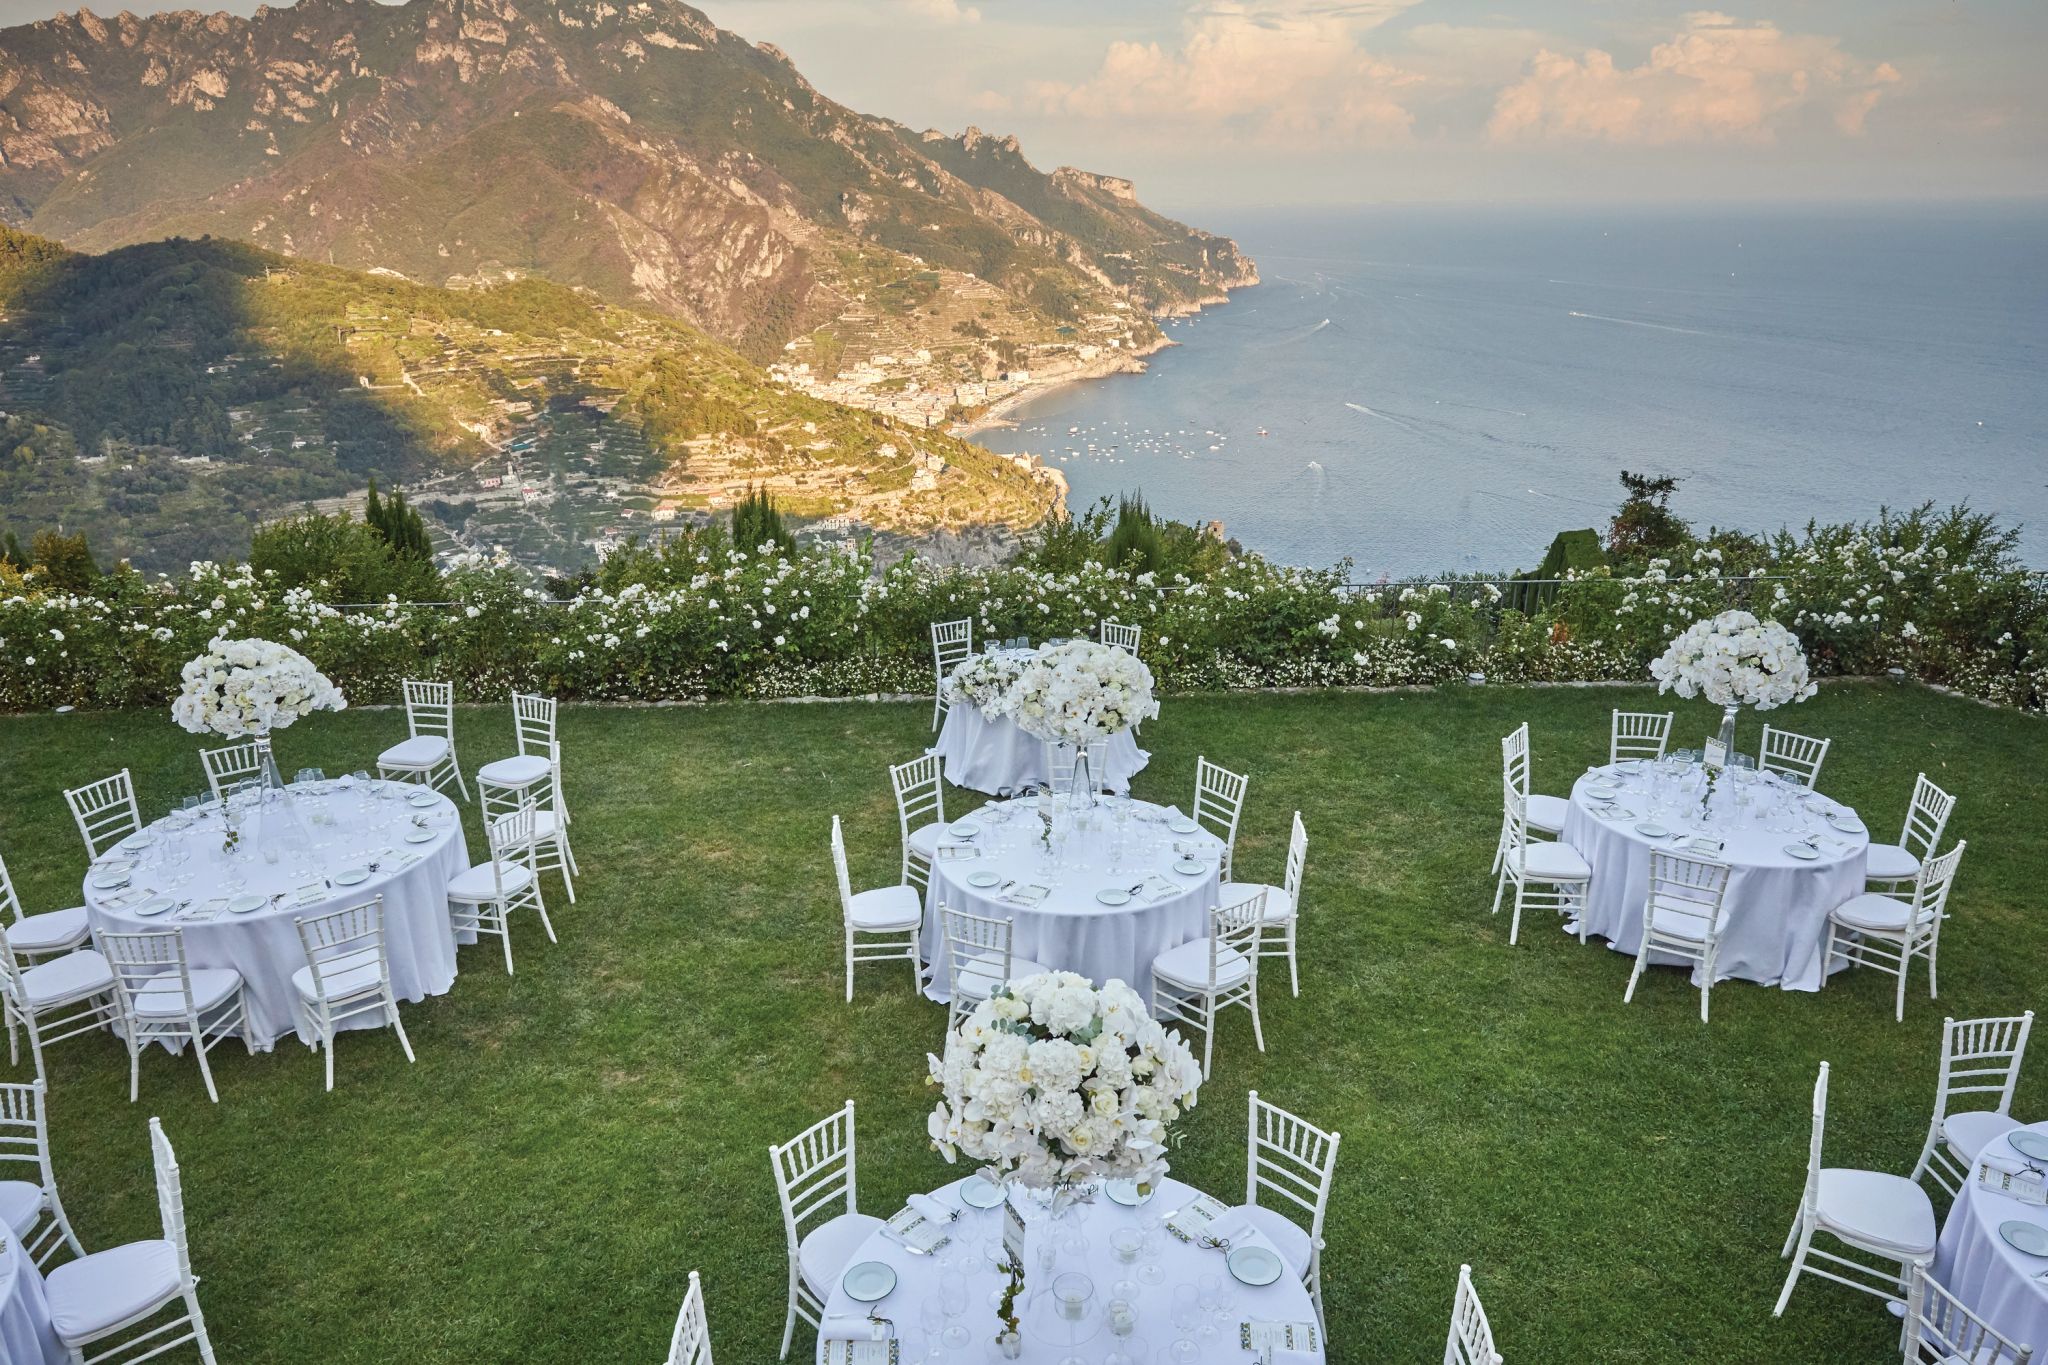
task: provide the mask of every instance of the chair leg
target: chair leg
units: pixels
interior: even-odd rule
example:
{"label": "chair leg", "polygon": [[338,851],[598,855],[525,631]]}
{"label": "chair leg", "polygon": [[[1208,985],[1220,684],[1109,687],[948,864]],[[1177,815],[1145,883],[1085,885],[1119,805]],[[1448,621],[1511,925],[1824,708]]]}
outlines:
{"label": "chair leg", "polygon": [[793,1337],[797,1311],[796,1305],[795,1271],[792,1267],[784,1334],[779,1359],[787,1359]]}
{"label": "chair leg", "polygon": [[139,1098],[139,1063],[140,1049],[137,1045],[131,1031],[131,1035],[127,1040],[131,1064],[131,1103],[135,1103]]}
{"label": "chair leg", "polygon": [[322,1039],[325,1058],[325,1089],[330,1093],[334,1087],[334,1062],[335,1036],[331,1021],[322,1021]]}
{"label": "chair leg", "polygon": [[415,1055],[401,1020],[394,998],[387,996],[387,1008],[390,1023],[400,1041],[402,1050],[409,1064],[415,1063]]}
{"label": "chair leg", "polygon": [[1632,1003],[1632,997],[1642,973],[1647,954],[1647,947],[1639,949],[1626,986],[1624,996],[1624,1004]]}
{"label": "chair leg", "polygon": [[850,927],[845,934],[844,941],[845,999],[847,1003],[851,1003],[853,996],[853,934]]}
{"label": "chair leg", "polygon": [[1298,999],[1299,992],[1298,969],[1296,947],[1296,933],[1298,925],[1298,910],[1296,918],[1289,922],[1287,932],[1287,954],[1292,995]]}
{"label": "chair leg", "polygon": [[195,1291],[184,1294],[184,1299],[190,1318],[191,1328],[200,1357],[204,1365],[218,1365]]}
{"label": "chair leg", "polygon": [[513,958],[510,940],[510,930],[509,909],[500,902],[497,919],[499,936],[501,940],[506,968],[509,976],[514,974]]}
{"label": "chair leg", "polygon": [[1902,949],[1896,993],[1895,1010],[1895,1022],[1903,1022],[1903,1004],[1906,986],[1910,968],[1911,955],[1910,950]]}
{"label": "chair leg", "polygon": [[572,861],[569,856],[566,835],[558,831],[556,837],[557,849],[561,865],[558,870],[561,874],[568,899],[572,905],[576,903],[576,896],[573,883],[574,870]]}
{"label": "chair leg", "polygon": [[1788,1304],[1797,1280],[1802,1271],[1812,1235],[1812,1227],[1804,1220],[1803,1211],[1800,1220],[1795,1226],[1797,1246],[1787,1278],[1773,1312],[1773,1317],[1780,1317]]}
{"label": "chair leg", "polygon": [[1510,945],[1514,946],[1518,941],[1519,924],[1523,907],[1525,883],[1517,882],[1511,924]]}
{"label": "chair leg", "polygon": [[1256,1046],[1259,1052],[1264,1053],[1262,1026],[1260,1014],[1257,987],[1254,981],[1250,1001],[1250,1006],[1254,1028]]}
{"label": "chair leg", "polygon": [[450,756],[450,764],[465,802],[469,802],[472,799],[459,765],[454,756],[454,752],[451,743]]}
{"label": "chair leg", "polygon": [[1217,1016],[1213,996],[1207,1002],[1205,1022],[1205,1035],[1203,1059],[1203,1077],[1205,1081],[1210,1077],[1213,1054],[1213,1044],[1217,1021]]}
{"label": "chair leg", "polygon": [[207,1049],[196,1018],[189,1022],[192,1032],[192,1044],[209,1098],[214,1103],[218,1104],[218,1096],[207,1055]]}

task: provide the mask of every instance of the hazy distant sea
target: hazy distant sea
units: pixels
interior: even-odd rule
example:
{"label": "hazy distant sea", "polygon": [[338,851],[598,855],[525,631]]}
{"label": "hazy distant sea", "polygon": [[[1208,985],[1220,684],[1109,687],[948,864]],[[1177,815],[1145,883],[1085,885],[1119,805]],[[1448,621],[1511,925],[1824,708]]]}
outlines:
{"label": "hazy distant sea", "polygon": [[1220,519],[1245,545],[1287,563],[1322,565],[1350,555],[1361,578],[1462,569],[1533,568],[1557,529],[1603,524],[1618,499],[1620,468],[1679,475],[1678,510],[1694,522],[1766,531],[1809,519],[1867,518],[1881,507],[1965,501],[2024,525],[2028,561],[2048,567],[2048,205],[1956,209],[1410,210],[1202,223],[1238,237],[1267,282],[1168,332],[1180,345],[1154,357],[1151,372],[1057,390],[1014,414],[1020,426],[981,435],[992,449],[1038,452],[1068,475],[1077,508],[1102,495],[1140,489],[1158,511],[1186,520]]}

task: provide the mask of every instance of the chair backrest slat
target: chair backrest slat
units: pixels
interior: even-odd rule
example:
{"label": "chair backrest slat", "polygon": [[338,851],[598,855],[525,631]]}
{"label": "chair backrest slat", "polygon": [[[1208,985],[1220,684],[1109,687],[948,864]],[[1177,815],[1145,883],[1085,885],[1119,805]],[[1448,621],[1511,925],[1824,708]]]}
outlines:
{"label": "chair backrest slat", "polygon": [[453,683],[407,679],[402,683],[409,733],[415,737],[425,735],[445,737],[452,740],[454,725],[453,709],[454,693]]}
{"label": "chair backrest slat", "polygon": [[1245,1203],[1259,1205],[1261,1193],[1274,1194],[1309,1214],[1310,1239],[1320,1239],[1329,1198],[1340,1140],[1338,1133],[1321,1129],[1303,1119],[1260,1098],[1257,1091],[1251,1091],[1248,1103],[1247,1177]]}
{"label": "chair backrest slat", "polygon": [[1300,811],[1295,811],[1293,817],[1283,887],[1298,914],[1300,909],[1302,883],[1305,872],[1305,863],[1308,846],[1308,839]]}
{"label": "chair backrest slat", "polygon": [[1726,864],[1684,856],[1664,850],[1654,850],[1651,859],[1645,911],[1653,932],[1676,923],[1681,933],[1697,942],[1709,942],[1717,933],[1719,916],[1732,870]]}
{"label": "chair backrest slat", "polygon": [[1249,779],[1199,756],[1192,818],[1221,840],[1224,846],[1223,870],[1227,879],[1232,866],[1235,837]]}
{"label": "chair backrest slat", "polygon": [[150,1123],[152,1153],[164,1240],[173,1245],[181,1279],[189,1291],[192,1281],[186,1220],[183,1203],[181,1175],[171,1143],[163,1131],[160,1119],[152,1116]]}
{"label": "chair backrest slat", "polygon": [[902,835],[907,840],[914,826],[929,820],[944,820],[943,793],[939,755],[928,753],[903,764],[890,766],[892,786],[898,807]]}
{"label": "chair backrest slat", "polygon": [[[1013,956],[1014,927],[1012,920],[980,916],[942,906],[939,914],[945,940],[946,980],[957,1005],[961,1003],[960,982],[970,964],[984,955],[992,954],[1000,959],[1000,973],[986,983],[989,989],[1010,979]],[[978,979],[987,975],[985,969],[972,973]]]}
{"label": "chair backrest slat", "polygon": [[973,655],[973,618],[963,618],[958,620],[932,623],[930,627],[936,677],[942,689],[945,677],[955,665]]}
{"label": "chair backrest slat", "polygon": [[713,1365],[702,1287],[698,1272],[692,1269],[688,1276],[688,1288],[677,1319],[665,1365]]}
{"label": "chair backrest slat", "polygon": [[1244,960],[1248,969],[1247,984],[1255,983],[1260,959],[1259,949],[1267,892],[1262,890],[1231,905],[1220,905],[1211,911],[1210,954],[1208,984],[1212,991],[1217,989],[1233,953]]}
{"label": "chair backrest slat", "polygon": [[553,762],[557,760],[556,737],[557,703],[553,697],[513,692],[512,699],[516,741],[520,755],[537,755]]}
{"label": "chair backrest slat", "polygon": [[770,1144],[769,1151],[783,1214],[789,1250],[794,1255],[810,1217],[843,1201],[843,1213],[857,1212],[854,1105],[850,1099],[840,1111],[816,1123],[786,1144]]}
{"label": "chair backrest slat", "polygon": [[1913,852],[1923,862],[1933,856],[1955,803],[1955,798],[1930,780],[1923,772],[1917,776],[1913,795],[1901,834],[1901,846]]}
{"label": "chair backrest slat", "polygon": [[2031,1346],[2015,1344],[1934,1279],[1924,1264],[1911,1264],[1903,1341],[1905,1365],[2020,1365],[2027,1365],[2033,1355]]}
{"label": "chair backrest slat", "polygon": [[201,751],[202,763],[213,798],[218,801],[224,799],[226,789],[235,783],[258,775],[261,765],[259,749],[254,739]]}
{"label": "chair backrest slat", "polygon": [[1528,723],[1524,722],[1501,740],[1503,780],[1526,797],[1530,791],[1530,740]]}
{"label": "chair backrest slat", "polygon": [[1760,770],[1776,773],[1810,789],[1815,787],[1831,741],[1804,736],[1765,725],[1762,732],[1758,763]]}
{"label": "chair backrest slat", "polygon": [[1617,709],[1612,712],[1609,763],[1616,763],[1629,759],[1661,759],[1665,756],[1675,713],[1625,712]]}
{"label": "chair backrest slat", "polygon": [[1100,639],[1103,644],[1122,649],[1136,658],[1139,653],[1143,628],[1135,625],[1127,625],[1104,619],[1100,626]]}
{"label": "chair backrest slat", "polygon": [[320,915],[295,919],[318,998],[323,1007],[336,999],[351,1001],[368,993],[366,986],[337,986],[338,977],[366,968],[374,968],[376,975],[375,989],[380,995],[389,988],[388,951],[381,894],[368,901]]}
{"label": "chair backrest slat", "polygon": [[1997,1094],[1994,1113],[2009,1113],[2034,1018],[2032,1010],[2019,1016],[1991,1017],[1957,1021],[1954,1017],[1945,1020],[1936,1106],[1937,1118],[1949,1115],[1948,1101],[1958,1095]]}
{"label": "chair backrest slat", "polygon": [[119,773],[64,793],[91,860],[97,860],[107,848],[141,829],[142,824],[129,769],[124,768]]}
{"label": "chair backrest slat", "polygon": [[1445,1365],[1502,1365],[1502,1358],[1496,1349],[1489,1321],[1472,1282],[1470,1265],[1461,1265],[1444,1359]]}
{"label": "chair backrest slat", "polygon": [[146,991],[161,993],[175,985],[189,1014],[196,1009],[182,930],[174,927],[168,930],[131,933],[102,932],[95,935],[99,949],[107,960],[119,984],[121,1002],[133,1020],[139,997]]}

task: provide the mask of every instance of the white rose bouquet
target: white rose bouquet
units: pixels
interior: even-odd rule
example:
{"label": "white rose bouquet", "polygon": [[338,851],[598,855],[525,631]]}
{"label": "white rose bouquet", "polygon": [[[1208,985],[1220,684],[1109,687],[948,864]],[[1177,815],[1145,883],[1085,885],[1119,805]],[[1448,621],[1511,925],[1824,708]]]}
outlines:
{"label": "white rose bouquet", "polygon": [[927,1123],[932,1142],[950,1164],[961,1155],[984,1164],[992,1179],[1040,1190],[1060,1190],[1093,1180],[1115,1178],[1155,1182],[1165,1174],[1170,1127],[1195,1103],[1201,1077],[1198,1064],[1178,1033],[1169,1034],[1149,1016],[1139,995],[1120,980],[1097,987],[1077,973],[1055,972],[1032,976],[995,991],[948,1035],[943,1059],[928,1056],[929,1080],[945,1092]]}
{"label": "white rose bouquet", "polygon": [[997,721],[1010,713],[1013,690],[1020,675],[1030,661],[1029,656],[1003,651],[975,654],[954,667],[946,680],[949,702],[968,701],[988,719]]}
{"label": "white rose bouquet", "polygon": [[182,689],[171,707],[174,720],[189,733],[263,738],[318,710],[345,710],[346,703],[339,690],[302,655],[286,646],[262,639],[229,640],[222,638],[213,640],[207,652],[189,661],[182,670]]}
{"label": "white rose bouquet", "polygon": [[1747,705],[1762,711],[1805,700],[1815,694],[1816,685],[1810,681],[1805,653],[1797,637],[1776,621],[1762,621],[1747,611],[1732,610],[1686,628],[1649,667],[1650,675],[1659,681],[1659,691],[1674,691],[1683,698],[1702,697],[1725,708]]}
{"label": "white rose bouquet", "polygon": [[1026,732],[1050,742],[1081,745],[1122,732],[1158,714],[1151,672],[1146,665],[1125,650],[1089,641],[1074,641],[1046,648],[1025,663],[1012,691],[1010,715]]}

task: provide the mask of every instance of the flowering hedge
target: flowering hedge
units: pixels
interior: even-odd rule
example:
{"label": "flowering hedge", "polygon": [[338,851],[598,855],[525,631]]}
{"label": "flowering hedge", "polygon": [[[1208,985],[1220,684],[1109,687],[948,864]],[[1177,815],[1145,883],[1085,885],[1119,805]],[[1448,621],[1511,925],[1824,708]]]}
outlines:
{"label": "flowering hedge", "polygon": [[395,700],[404,676],[451,678],[466,699],[502,699],[515,686],[569,698],[638,700],[930,692],[929,622],[971,616],[978,637],[1090,636],[1104,618],[1144,627],[1142,655],[1164,690],[1437,684],[1482,671],[1495,682],[1647,679],[1646,664],[1691,622],[1738,605],[1784,622],[1800,636],[1817,677],[1897,668],[1979,697],[2037,710],[2048,700],[2048,586],[2012,564],[2007,542],[1964,537],[1953,520],[1917,516],[1861,528],[1823,528],[1735,550],[1695,545],[1628,577],[1602,571],[1570,579],[1536,616],[1503,609],[1499,589],[1481,581],[1347,588],[1343,567],[1304,571],[1242,556],[1200,582],[1130,574],[1095,565],[1062,575],[1023,568],[937,569],[906,559],[877,574],[865,557],[836,551],[703,555],[689,579],[636,584],[558,602],[512,570],[469,563],[444,576],[453,605],[400,603],[343,611],[309,588],[280,589],[242,565],[194,564],[184,577],[111,574],[92,596],[42,590],[32,575],[0,586],[0,708],[159,706],[177,692],[179,667],[220,635],[272,638],[301,650],[358,704]]}

